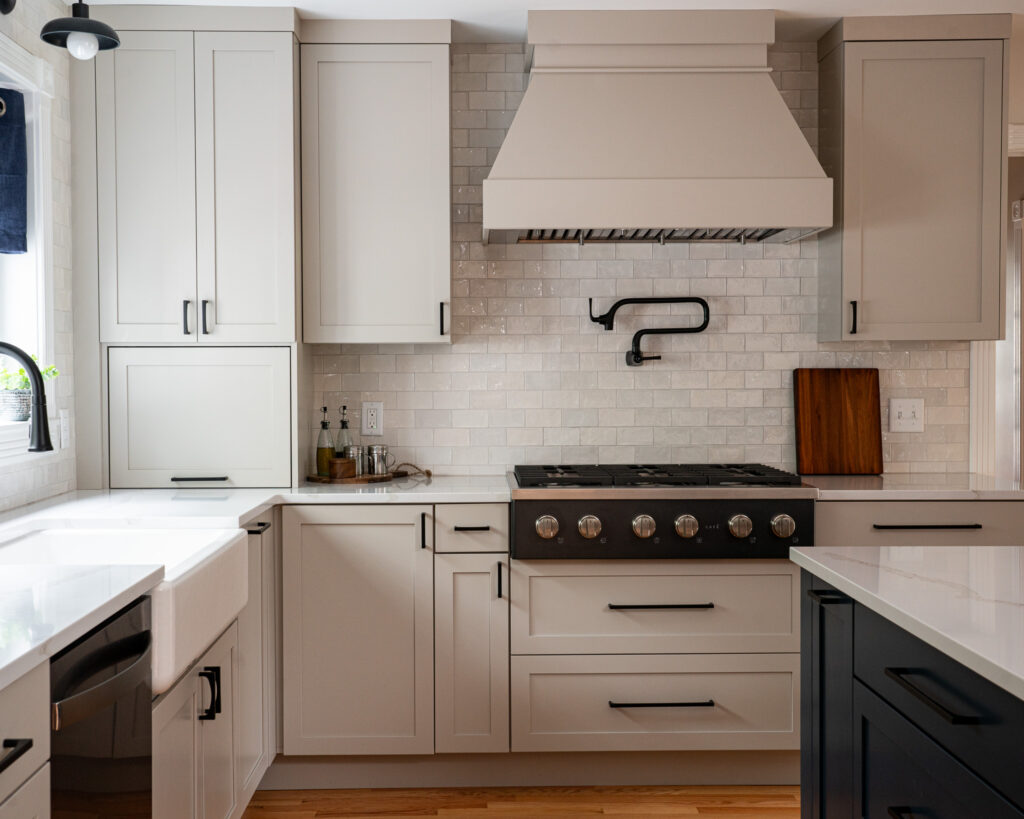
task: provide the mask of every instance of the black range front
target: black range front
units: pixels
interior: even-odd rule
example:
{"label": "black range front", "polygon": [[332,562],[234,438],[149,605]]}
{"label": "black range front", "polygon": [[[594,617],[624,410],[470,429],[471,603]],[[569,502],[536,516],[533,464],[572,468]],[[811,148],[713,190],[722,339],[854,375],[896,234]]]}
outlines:
{"label": "black range front", "polygon": [[511,558],[523,560],[550,559],[664,559],[787,558],[790,546],[813,546],[814,504],[813,498],[773,497],[752,498],[749,491],[736,498],[700,498],[700,488],[681,499],[643,498],[643,490],[633,490],[637,497],[574,499],[561,498],[557,490],[544,493],[547,497],[512,500]]}

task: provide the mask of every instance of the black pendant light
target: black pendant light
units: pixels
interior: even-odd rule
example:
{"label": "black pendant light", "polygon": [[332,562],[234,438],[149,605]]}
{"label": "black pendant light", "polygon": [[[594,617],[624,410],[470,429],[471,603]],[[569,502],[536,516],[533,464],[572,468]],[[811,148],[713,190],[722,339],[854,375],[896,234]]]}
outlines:
{"label": "black pendant light", "polygon": [[91,59],[99,51],[117,48],[121,43],[115,30],[101,21],[90,19],[88,5],[83,2],[75,2],[72,6],[72,16],[52,20],[45,24],[40,35],[42,40],[52,45],[67,48],[73,57],[84,60]]}

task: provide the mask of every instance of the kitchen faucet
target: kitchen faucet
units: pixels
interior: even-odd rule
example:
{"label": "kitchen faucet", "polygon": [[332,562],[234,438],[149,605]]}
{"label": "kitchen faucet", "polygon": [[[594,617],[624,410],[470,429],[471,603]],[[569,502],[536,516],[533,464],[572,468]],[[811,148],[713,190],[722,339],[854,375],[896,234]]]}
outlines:
{"label": "kitchen faucet", "polygon": [[44,452],[53,450],[50,436],[43,379],[40,370],[31,356],[19,348],[4,342],[0,342],[0,354],[15,359],[25,368],[30,384],[32,394],[31,405],[30,443],[28,451],[33,452]]}

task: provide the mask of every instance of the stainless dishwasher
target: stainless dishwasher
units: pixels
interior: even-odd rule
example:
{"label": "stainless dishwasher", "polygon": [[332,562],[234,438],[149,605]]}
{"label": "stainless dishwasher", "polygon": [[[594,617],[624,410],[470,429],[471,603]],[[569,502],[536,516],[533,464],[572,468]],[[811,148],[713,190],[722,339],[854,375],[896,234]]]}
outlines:
{"label": "stainless dishwasher", "polygon": [[152,690],[150,600],[143,598],[126,607],[52,658],[50,672],[51,698],[51,775],[52,819],[82,817],[130,819],[152,816]]}

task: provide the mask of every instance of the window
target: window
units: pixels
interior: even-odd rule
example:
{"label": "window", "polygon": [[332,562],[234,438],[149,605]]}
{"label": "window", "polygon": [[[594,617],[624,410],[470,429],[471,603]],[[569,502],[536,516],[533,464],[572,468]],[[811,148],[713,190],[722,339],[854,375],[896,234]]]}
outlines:
{"label": "window", "polygon": [[[27,252],[23,254],[0,254],[0,338],[37,356],[43,366],[55,363],[52,266],[52,226],[51,113],[54,81],[52,67],[45,61],[32,55],[0,33],[0,87],[16,89],[25,96],[27,159]],[[0,458],[23,456],[27,449],[28,423],[0,420]],[[0,364],[11,368],[16,362],[0,356]],[[52,412],[55,404],[48,395],[48,405]]]}

